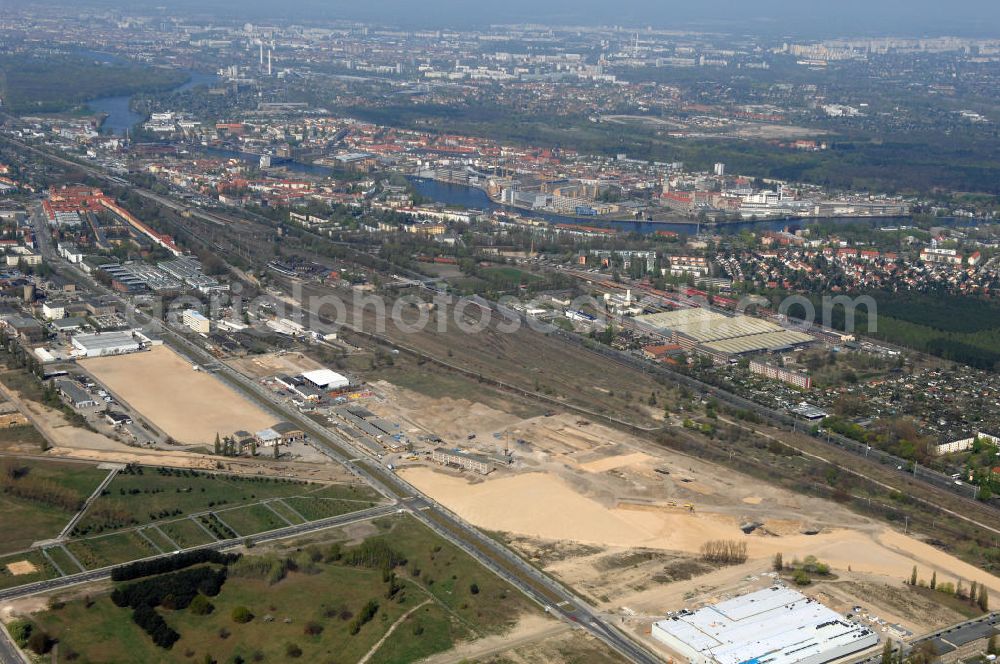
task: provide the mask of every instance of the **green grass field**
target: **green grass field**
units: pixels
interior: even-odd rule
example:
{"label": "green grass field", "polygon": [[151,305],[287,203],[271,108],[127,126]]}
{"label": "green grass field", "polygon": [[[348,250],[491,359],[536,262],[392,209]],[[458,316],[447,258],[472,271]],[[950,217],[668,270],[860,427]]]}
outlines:
{"label": "green grass field", "polygon": [[22,397],[42,403],[44,402],[44,390],[39,380],[27,371],[23,369],[12,369],[5,366],[0,372],[0,380],[9,388],[19,393]]}
{"label": "green grass field", "polygon": [[[150,467],[130,467],[119,474],[90,507],[66,544],[67,549],[88,571],[215,541],[202,527],[185,516],[199,514],[199,522],[220,539],[232,536],[227,525],[242,537],[303,522],[365,509],[377,503],[379,494],[362,485],[316,483]],[[9,457],[0,459],[0,526],[9,534],[0,545],[0,555],[29,550],[33,543],[56,537],[109,472],[88,464]],[[0,587],[10,587],[59,575],[37,550],[9,560],[30,560],[40,571],[19,576],[0,569]],[[60,570],[69,575],[81,571],[65,551],[51,546],[48,551]],[[273,511],[259,503],[272,497],[298,501],[303,513],[286,504],[274,503]],[[145,537],[132,530],[143,525]],[[218,512],[224,524],[214,515],[207,511]]]}
{"label": "green grass field", "polygon": [[0,449],[10,449],[15,448],[20,451],[27,452],[29,451],[34,452],[45,450],[47,443],[44,438],[35,427],[29,424],[0,428]]}
{"label": "green grass field", "polygon": [[524,282],[537,281],[541,279],[538,275],[510,266],[504,266],[500,267],[493,267],[485,269],[484,272],[492,277],[495,276],[501,279],[513,281],[520,281]]}
{"label": "green grass field", "polygon": [[370,661],[374,664],[405,664],[449,649],[453,646],[456,637],[450,615],[439,605],[433,603],[422,607],[400,624],[383,644]]}
{"label": "green grass field", "polygon": [[185,548],[207,544],[214,541],[203,529],[189,519],[179,519],[174,521],[159,524],[159,529],[181,548]]}
{"label": "green grass field", "polygon": [[[289,521],[292,524],[300,524],[305,522],[305,517],[291,508],[285,502],[279,500],[280,501],[270,501],[268,504],[271,509],[279,514]],[[358,505],[359,510],[362,506]]]}
{"label": "green grass field", "polygon": [[[79,599],[32,617],[36,623],[59,641],[59,655],[82,663],[120,661],[123,653],[128,653],[128,661],[151,663],[204,660],[206,655],[218,662],[231,662],[238,656],[247,661],[357,662],[409,611],[429,600],[398,626],[370,660],[384,664],[402,664],[451,648],[458,639],[505,631],[523,612],[537,610],[526,598],[410,517],[391,517],[376,521],[380,536],[408,561],[394,570],[402,587],[390,598],[382,571],[348,565],[348,559],[332,559],[329,542],[349,538],[338,529],[323,532],[326,537],[321,543],[316,536],[247,554],[249,559],[288,557],[296,562],[281,580],[271,583],[265,574],[240,574],[234,566],[219,596],[210,598],[215,610],[208,616],[193,615],[189,610],[156,609],[182,637],[169,651],[158,648],[130,619],[131,610],[115,607],[106,596],[98,597],[89,608]],[[352,620],[371,599],[379,604],[373,618],[351,635]],[[255,618],[241,625],[231,618],[234,607],[247,607]],[[287,655],[290,643],[302,652],[298,658]]]}
{"label": "green grass field", "polygon": [[[33,542],[56,537],[76,512],[52,501],[48,491],[39,491],[36,498],[14,496],[5,484],[0,495],[0,531],[7,533],[0,545],[0,553],[28,549]],[[57,486],[65,490],[67,496],[78,498],[81,503],[87,498],[107,475],[107,471],[89,465],[51,461],[5,458],[0,461],[0,473],[7,477],[14,472],[18,477],[11,482],[22,487],[43,488],[47,486]]]}
{"label": "green grass field", "polygon": [[[35,550],[27,553],[16,554],[0,557],[0,590],[52,578],[59,576],[53,567],[47,562],[39,551]],[[15,563],[26,561],[34,565],[37,571],[32,573],[15,575],[7,566]]]}
{"label": "green grass field", "polygon": [[142,529],[143,534],[148,538],[163,552],[169,552],[175,550],[176,546],[163,535],[157,528],[152,527]]}
{"label": "green grass field", "polygon": [[86,536],[149,523],[156,523],[187,515],[253,503],[269,498],[302,495],[325,495],[330,492],[337,496],[344,495],[375,500],[375,494],[365,487],[326,485],[301,481],[209,473],[190,470],[158,468],[137,468],[120,474],[93,504],[74,532],[75,536]]}
{"label": "green grass field", "polygon": [[326,498],[361,501],[368,502],[363,508],[374,506],[381,498],[375,491],[366,486],[339,484],[328,484],[326,485],[318,485],[309,491],[301,492],[297,495],[305,495]]}
{"label": "green grass field", "polygon": [[349,500],[328,499],[311,496],[295,497],[285,499],[286,504],[307,520],[312,521],[360,510],[366,509],[370,506],[368,503]]}
{"label": "green grass field", "polygon": [[241,536],[247,536],[288,526],[288,524],[262,504],[258,504],[220,512],[216,515],[221,519]]}
{"label": "green grass field", "polygon": [[74,574],[83,571],[73,561],[68,552],[60,547],[48,547],[45,552],[52,560],[57,567],[66,575]]}
{"label": "green grass field", "polygon": [[157,550],[135,532],[129,531],[80,540],[72,540],[66,545],[70,552],[88,569],[97,569],[159,554]]}

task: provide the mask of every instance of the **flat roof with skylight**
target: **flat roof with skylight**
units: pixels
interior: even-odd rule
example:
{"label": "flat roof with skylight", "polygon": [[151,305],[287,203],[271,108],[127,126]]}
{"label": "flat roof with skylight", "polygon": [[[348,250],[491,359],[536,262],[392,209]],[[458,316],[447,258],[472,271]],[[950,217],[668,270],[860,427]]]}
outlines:
{"label": "flat roof with skylight", "polygon": [[652,636],[691,664],[822,664],[877,645],[879,641],[877,634],[867,627],[849,620],[820,603],[794,590],[778,585],[693,611],[684,611],[653,624]]}

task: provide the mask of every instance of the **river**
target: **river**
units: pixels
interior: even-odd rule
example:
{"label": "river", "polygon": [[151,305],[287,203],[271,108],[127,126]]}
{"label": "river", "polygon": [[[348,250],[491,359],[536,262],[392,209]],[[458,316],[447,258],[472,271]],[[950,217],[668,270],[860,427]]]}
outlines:
{"label": "river", "polygon": [[[145,121],[145,117],[133,111],[130,107],[132,95],[117,96],[98,98],[87,102],[87,106],[95,112],[105,114],[106,118],[101,129],[108,131],[116,135],[124,135],[126,130],[130,130],[138,123]],[[192,70],[186,70],[189,80],[172,91],[183,91],[201,85],[215,83],[219,78],[214,74],[208,74]]]}
{"label": "river", "polygon": [[[648,234],[666,230],[688,235],[695,235],[706,229],[713,229],[726,234],[734,234],[744,230],[766,231],[797,230],[809,224],[819,222],[865,223],[873,227],[899,226],[913,223],[911,217],[857,217],[743,221],[729,222],[716,226],[683,220],[650,222],[642,221],[597,219],[592,217],[572,217],[503,206],[493,202],[480,188],[440,182],[435,180],[412,177],[411,181],[418,193],[426,198],[439,203],[489,211],[502,210],[555,223],[573,224],[609,228],[621,231]],[[131,96],[116,96],[94,99],[87,103],[90,109],[107,115],[102,128],[120,136],[146,118],[130,109]],[[280,164],[289,171],[319,176],[329,176],[333,170],[322,166],[293,161],[284,161]],[[219,80],[216,75],[187,69],[189,80],[173,90],[181,91],[205,84],[211,84]],[[256,164],[259,159],[258,155],[208,147],[200,149],[217,156],[232,157]],[[93,51],[83,51],[88,56],[104,62],[120,61],[116,55]],[[938,222],[942,225],[973,225],[975,220],[943,218]]]}
{"label": "river", "polygon": [[[765,231],[799,230],[807,225],[824,222],[867,224],[874,228],[912,225],[913,219],[907,216],[877,217],[819,217],[800,219],[737,221],[717,225],[705,224],[683,220],[657,222],[599,219],[591,217],[572,217],[503,206],[494,202],[479,188],[420,178],[410,178],[417,192],[426,198],[440,203],[490,211],[501,210],[511,212],[526,217],[541,219],[554,223],[574,224],[615,229],[620,231],[647,234],[663,231],[671,231],[682,234],[694,235],[706,230],[712,230],[725,234],[735,234],[744,230]],[[959,225],[975,225],[977,220],[961,218],[942,218],[934,222],[942,226]]]}

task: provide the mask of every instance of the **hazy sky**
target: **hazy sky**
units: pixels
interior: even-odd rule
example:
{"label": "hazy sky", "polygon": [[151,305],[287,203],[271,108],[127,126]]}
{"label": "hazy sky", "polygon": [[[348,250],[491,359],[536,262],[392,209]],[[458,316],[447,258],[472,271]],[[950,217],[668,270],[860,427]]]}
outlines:
{"label": "hazy sky", "polygon": [[657,28],[688,27],[718,28],[729,31],[827,35],[834,34],[968,34],[1000,36],[1000,0],[603,0],[412,0],[84,0],[79,4],[158,7],[167,14],[209,11],[232,19],[254,21],[279,16],[294,20],[343,18],[417,27],[464,27],[503,23],[619,24],[632,27],[650,25]]}

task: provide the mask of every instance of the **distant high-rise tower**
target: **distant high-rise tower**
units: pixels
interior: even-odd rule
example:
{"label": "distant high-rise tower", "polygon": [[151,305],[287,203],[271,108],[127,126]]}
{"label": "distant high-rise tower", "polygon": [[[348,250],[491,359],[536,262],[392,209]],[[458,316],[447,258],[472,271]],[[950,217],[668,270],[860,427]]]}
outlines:
{"label": "distant high-rise tower", "polygon": [[714,175],[721,177],[725,175],[725,163],[714,163]]}
{"label": "distant high-rise tower", "polygon": [[270,76],[272,75],[272,52],[269,48],[267,59],[267,75]]}
{"label": "distant high-rise tower", "polygon": [[259,44],[259,63],[261,68],[263,68],[264,62],[264,50],[263,41],[260,41]]}

